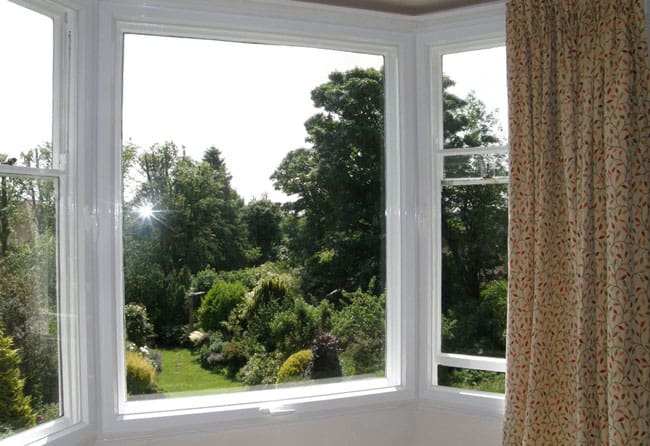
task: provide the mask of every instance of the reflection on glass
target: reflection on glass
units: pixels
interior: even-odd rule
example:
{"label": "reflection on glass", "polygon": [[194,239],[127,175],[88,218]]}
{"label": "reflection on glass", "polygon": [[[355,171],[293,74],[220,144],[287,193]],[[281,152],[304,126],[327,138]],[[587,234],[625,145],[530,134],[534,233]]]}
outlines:
{"label": "reflection on glass", "polygon": [[442,56],[443,74],[442,88],[443,100],[443,114],[444,148],[482,147],[503,145],[507,144],[507,102],[505,46],[487,49],[447,54]]}
{"label": "reflection on glass", "polygon": [[507,302],[507,251],[508,205],[507,184],[485,184],[466,186],[444,186],[442,193],[442,352],[501,357],[505,356],[506,308]]}
{"label": "reflection on glass", "polygon": [[499,372],[484,371],[480,370],[449,367],[443,366],[438,366],[438,385],[464,389],[475,390],[497,393],[505,393],[505,373]]}
{"label": "reflection on glass", "polygon": [[0,371],[0,387],[3,393],[3,406],[0,410],[0,438],[61,416],[61,404],[59,390],[59,360],[57,306],[56,228],[56,182],[51,180],[1,176],[0,181]]}
{"label": "reflection on glass", "polygon": [[[322,50],[150,36],[125,36],[123,182],[124,186],[123,239],[126,345],[126,386],[129,400],[236,391],[279,386],[302,385],[385,375],[385,306],[383,125],[384,83],[381,57]],[[274,60],[260,75],[259,60]]]}
{"label": "reflection on glass", "polygon": [[0,152],[11,158],[19,158],[20,153],[52,141],[53,79],[53,23],[52,19],[7,0],[0,0],[0,54],[5,62],[0,73],[0,121],[2,125],[2,144]]}
{"label": "reflection on glass", "polygon": [[446,156],[444,159],[443,178],[447,179],[470,178],[493,178],[506,177],[509,175],[508,162],[508,154],[490,154],[488,155],[460,155]]}

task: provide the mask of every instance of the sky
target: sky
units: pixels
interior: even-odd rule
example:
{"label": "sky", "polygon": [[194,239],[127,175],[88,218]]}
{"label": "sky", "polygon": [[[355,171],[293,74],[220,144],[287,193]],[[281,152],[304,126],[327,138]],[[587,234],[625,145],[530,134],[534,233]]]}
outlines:
{"label": "sky", "polygon": [[[122,139],[144,148],[156,143],[174,141],[189,156],[198,160],[209,146],[215,146],[221,150],[232,177],[232,185],[246,201],[267,194],[273,200],[283,201],[288,198],[273,188],[270,176],[289,150],[307,146],[304,122],[318,111],[313,106],[310,96],[311,89],[327,81],[328,74],[335,70],[343,71],[356,67],[382,67],[382,56],[309,48],[128,34],[125,38]],[[0,58],[15,62],[0,70],[0,130],[3,142],[0,152],[16,156],[20,152],[52,140],[52,23],[50,19],[5,0],[0,0]],[[501,48],[444,55],[442,70],[457,82],[451,91],[462,96],[473,90],[491,111],[498,109],[497,115],[506,132],[507,113],[505,51]]]}
{"label": "sky", "polygon": [[0,133],[1,137],[0,152],[17,158],[21,152],[52,140],[52,101],[53,21],[47,17],[30,11],[5,0],[0,0],[0,58],[3,62],[0,72]]}

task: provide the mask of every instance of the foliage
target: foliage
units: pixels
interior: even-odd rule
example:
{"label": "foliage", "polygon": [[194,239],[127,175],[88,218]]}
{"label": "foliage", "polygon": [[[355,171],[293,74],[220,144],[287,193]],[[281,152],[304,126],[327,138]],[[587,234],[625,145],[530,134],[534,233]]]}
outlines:
{"label": "foliage", "polygon": [[[25,380],[24,393],[31,396],[33,405],[58,403],[59,395],[57,320],[57,283],[55,220],[56,206],[53,181],[48,179],[35,179],[23,177],[4,177],[0,178],[0,325],[11,338],[20,356],[20,371]],[[19,163],[27,167],[50,168],[52,159],[50,144],[46,144],[22,153],[19,160],[0,154],[0,162],[10,164]]]}
{"label": "foliage", "polygon": [[219,277],[218,273],[213,269],[209,268],[205,268],[194,275],[191,280],[191,289],[196,292],[202,292],[207,293],[212,287]]}
{"label": "foliage", "polygon": [[305,374],[309,365],[312,360],[312,353],[310,349],[304,349],[293,354],[286,359],[278,371],[276,383],[281,383],[301,380],[306,378]]}
{"label": "foliage", "polygon": [[352,375],[375,372],[384,368],[385,334],[385,295],[375,296],[358,290],[353,293],[344,292],[343,297],[350,302],[333,316],[332,333],[337,336],[343,349],[341,356],[345,369],[346,375]]}
{"label": "foliage", "polygon": [[130,395],[152,393],[157,392],[155,378],[156,372],[154,366],[147,359],[137,352],[126,351],[126,370],[127,390]]}
{"label": "foliage", "polygon": [[445,367],[439,367],[438,372],[438,380],[440,385],[466,389],[470,389],[498,393],[505,393],[505,374],[503,373],[469,369],[464,369]]}
{"label": "foliage", "polygon": [[335,301],[341,289],[351,291],[361,287],[365,289],[372,277],[383,277],[382,257],[384,225],[383,214],[384,201],[382,168],[384,147],[384,74],[378,70],[357,68],[346,72],[334,72],[329,75],[329,81],[312,90],[313,105],[323,110],[306,121],[305,125],[312,148],[298,148],[288,153],[272,176],[276,189],[299,198],[285,206],[293,216],[283,227],[290,232],[289,252],[294,262],[303,266],[302,285],[308,299],[320,300],[327,297]]}
{"label": "foliage", "polygon": [[205,330],[218,330],[222,329],[222,322],[227,320],[232,310],[242,301],[247,290],[240,282],[229,283],[218,279],[203,299],[202,303],[198,311],[198,318],[201,328]]}
{"label": "foliage", "polygon": [[208,336],[199,349],[199,361],[202,367],[209,370],[215,370],[223,361],[224,357],[222,353],[226,344],[221,333],[219,332],[213,332]]}
{"label": "foliage", "polygon": [[[196,162],[181,154],[173,142],[155,144],[145,151],[140,151],[132,164],[143,181],[136,185],[134,195],[125,205],[124,217],[125,277],[125,293],[127,302],[141,302],[150,309],[150,317],[164,343],[171,343],[172,339],[163,335],[163,331],[186,323],[186,295],[191,283],[191,276],[209,267],[215,270],[239,268],[245,265],[247,246],[245,226],[241,220],[242,200],[230,186],[231,179],[219,150],[213,147],[207,149],[202,162]],[[147,220],[136,213],[138,207],[148,203],[153,206],[154,215]]]}
{"label": "foliage", "polygon": [[154,334],[153,326],[150,322],[148,317],[146,308],[144,305],[135,303],[129,303],[124,306],[126,335],[128,341],[132,342],[139,346],[143,346],[148,345],[148,341]]}
{"label": "foliage", "polygon": [[282,217],[280,205],[271,201],[266,197],[257,200],[253,200],[246,205],[243,210],[243,220],[247,227],[248,233],[248,240],[250,245],[259,249],[260,255],[256,262],[261,263],[275,259],[275,250],[279,244],[280,240],[280,225]]}
{"label": "foliage", "polygon": [[319,325],[319,309],[308,304],[301,298],[295,298],[292,307],[284,311],[276,313],[270,322],[270,341],[268,344],[274,346],[276,350],[284,354],[285,356],[296,350],[309,347],[315,335],[321,328]]}
{"label": "foliage", "polygon": [[252,355],[241,369],[237,375],[238,380],[247,385],[270,384],[275,383],[277,374],[282,362],[280,353],[275,353],[257,352]]}
{"label": "foliage", "polygon": [[[504,284],[507,277],[507,239],[508,217],[507,184],[485,184],[484,185],[444,186],[442,192],[442,235],[443,249],[442,274],[443,350],[448,352],[498,356],[505,355],[504,331],[505,327],[505,294],[500,294],[498,298],[493,294],[498,290],[491,283],[496,280]],[[500,143],[495,116],[487,112],[485,105],[472,94],[464,98],[449,93],[448,89],[455,84],[450,78],[443,77],[444,119],[444,148],[476,147]],[[473,177],[478,178],[506,174],[506,161],[503,155],[487,156],[464,156],[461,161],[445,168],[451,177]]]}
{"label": "foliage", "polygon": [[311,350],[312,359],[305,373],[310,379],[320,379],[338,377],[344,376],[343,375],[338,356],[341,350],[338,338],[330,334],[322,334],[315,337]]}
{"label": "foliage", "polygon": [[159,351],[150,349],[145,346],[138,346],[133,343],[127,343],[125,351],[130,352],[137,353],[149,362],[154,368],[156,372],[162,371],[162,359]]}
{"label": "foliage", "polygon": [[13,349],[13,341],[11,337],[4,335],[4,331],[0,328],[0,390],[0,426],[5,427],[9,430],[17,430],[35,425],[36,421],[36,417],[32,410],[30,397],[25,395],[23,390],[24,388],[25,380],[20,378],[20,358],[17,350]]}

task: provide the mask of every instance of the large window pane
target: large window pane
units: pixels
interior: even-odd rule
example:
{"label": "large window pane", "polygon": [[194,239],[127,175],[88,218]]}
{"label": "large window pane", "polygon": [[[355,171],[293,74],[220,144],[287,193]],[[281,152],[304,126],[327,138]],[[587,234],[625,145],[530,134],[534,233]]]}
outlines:
{"label": "large window pane", "polygon": [[313,379],[336,380],[385,374],[384,161],[384,102],[383,57],[306,48],[139,35],[125,35],[123,121],[124,218],[123,225],[127,386],[129,398],[176,396],[250,389],[265,386],[309,384]]}
{"label": "large window pane", "polygon": [[[0,126],[2,137],[0,152],[10,158],[20,159],[21,153],[39,146],[49,145],[52,141],[53,55],[53,22],[51,18],[42,15],[6,0],[0,0],[0,59],[3,63],[0,73]],[[42,165],[38,167],[49,167]]]}
{"label": "large window pane", "polygon": [[47,179],[36,180],[25,178],[1,176],[0,181],[0,383],[3,395],[3,405],[0,409],[0,438],[61,416],[57,306],[56,227],[56,181]]}
{"label": "large window pane", "polygon": [[442,352],[501,357],[505,357],[505,342],[507,291],[507,245],[508,205],[507,184],[485,184],[466,186],[444,186],[442,192]]}

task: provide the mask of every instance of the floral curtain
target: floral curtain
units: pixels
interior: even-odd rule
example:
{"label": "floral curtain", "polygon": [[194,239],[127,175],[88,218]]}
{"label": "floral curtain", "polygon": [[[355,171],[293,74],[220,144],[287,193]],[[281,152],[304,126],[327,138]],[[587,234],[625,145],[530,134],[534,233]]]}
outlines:
{"label": "floral curtain", "polygon": [[642,0],[511,0],[507,6],[507,38],[510,118],[511,181],[510,218],[510,262],[506,410],[504,445],[650,445],[650,76]]}

